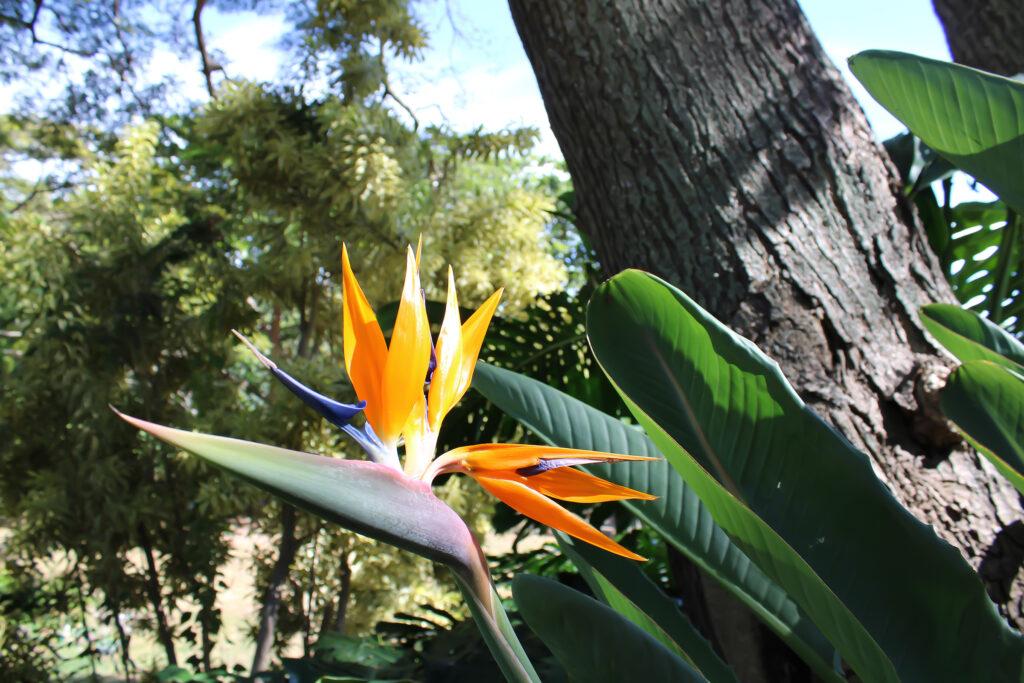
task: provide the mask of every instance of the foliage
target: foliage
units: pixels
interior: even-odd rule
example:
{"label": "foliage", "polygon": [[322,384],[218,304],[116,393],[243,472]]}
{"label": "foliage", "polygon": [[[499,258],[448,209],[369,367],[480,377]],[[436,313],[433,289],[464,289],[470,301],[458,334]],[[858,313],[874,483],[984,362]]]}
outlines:
{"label": "foliage", "polygon": [[1020,491],[1024,491],[1024,344],[991,322],[972,312],[941,304],[932,304],[921,308],[921,319],[930,332],[962,363],[950,376],[941,394],[941,405],[944,412],[963,432],[970,442]]}
{"label": "foliage", "polygon": [[[6,2],[0,16],[0,81],[19,84],[17,109],[22,113],[42,114],[47,119],[115,130],[140,117],[163,116],[184,111],[194,104],[179,95],[186,86],[171,72],[162,71],[162,62],[168,58],[198,65],[210,97],[215,97],[223,85],[231,82],[232,65],[225,55],[206,47],[203,13],[214,5],[201,0],[187,6],[154,2],[90,5],[68,0]],[[377,0],[373,3],[338,1],[288,3],[277,0],[218,0],[215,9],[231,18],[247,12],[281,16],[288,28],[280,43],[296,73],[295,82],[302,89],[325,81],[331,91],[350,104],[378,101],[387,94],[387,59],[414,59],[426,44],[427,36],[405,0]]]}
{"label": "foliage", "polygon": [[[705,680],[703,676],[650,635],[613,610],[599,602],[548,579],[524,575],[513,581],[514,594],[527,622],[552,648],[555,655],[575,679],[610,683],[629,679],[697,682]],[[608,656],[616,651],[629,652],[628,657]]]}
{"label": "foliage", "polygon": [[[964,362],[950,376],[941,398],[942,409],[969,439],[1019,490],[1024,491],[1024,353],[1020,342],[1004,330],[1018,331],[1024,304],[1024,252],[1020,212],[1024,205],[1020,158],[1024,143],[1024,86],[1015,81],[973,69],[900,53],[866,52],[851,58],[851,67],[871,93],[940,154],[978,178],[999,194],[1002,200],[988,205],[973,203],[947,209],[950,235],[937,228],[930,229],[930,236],[945,265],[961,264],[950,272],[957,294],[967,306],[983,301],[987,320],[972,312],[941,304],[926,305],[920,314],[924,325],[942,345]],[[932,224],[927,206],[935,201],[929,190],[923,201],[927,223]]]}
{"label": "foliage", "polygon": [[[868,51],[850,58],[851,69],[873,96],[910,128],[911,134],[886,143],[920,212],[931,244],[959,300],[968,307],[985,312],[991,320],[1019,332],[1024,311],[1024,243],[1020,213],[1024,206],[1024,195],[1019,160],[1024,149],[1024,86],[1015,81],[966,67],[901,53]],[[944,181],[944,205],[940,206],[930,185],[948,176],[953,167],[964,170],[999,195],[1000,201],[951,204],[951,182]]]}
{"label": "foliage", "polygon": [[[613,467],[587,466],[588,470],[622,485],[642,489],[658,496],[658,500],[651,502],[624,501],[620,505],[638,518],[664,542],[672,545],[747,607],[797,653],[826,681],[831,674],[834,649],[797,604],[778,584],[763,572],[715,520],[692,486],[680,477],[668,460],[652,463],[624,463]],[[598,410],[542,382],[514,373],[480,364],[475,375],[474,388],[545,442],[553,445],[616,452],[653,455],[660,453],[653,442],[637,427]]]}
{"label": "foliage", "polygon": [[[1020,246],[1019,214],[1008,210],[1002,201],[952,203],[952,166],[910,133],[904,133],[884,143],[902,176],[906,192],[915,203],[927,233],[930,244],[956,296],[965,307],[984,312],[990,319],[999,321],[1008,331],[1018,332],[1024,301],[1020,297],[1021,275],[1024,271],[1024,250]],[[933,182],[941,182],[943,201],[941,205],[932,186]]]}
{"label": "foliage", "polygon": [[[57,98],[25,98],[18,113],[0,120],[0,353],[0,506],[9,529],[0,579],[0,672],[13,681],[79,673],[115,651],[129,677],[132,630],[154,633],[168,662],[160,680],[239,680],[215,658],[223,620],[217,602],[234,533],[243,529],[267,540],[250,566],[278,646],[298,634],[305,656],[287,659],[269,676],[302,680],[405,678],[492,679],[498,666],[512,680],[660,678],[733,682],[735,675],[664,587],[664,553],[676,548],[775,631],[822,680],[989,680],[1020,680],[1024,650],[962,558],[897,504],[856,449],[804,407],[773,362],[668,284],[632,270],[596,288],[592,255],[572,230],[572,195],[558,178],[535,178],[527,154],[537,132],[422,129],[388,85],[388,59],[415,57],[427,38],[405,1],[302,3],[284,8],[293,27],[285,41],[302,78],[287,87],[230,80],[202,46],[202,3],[161,25],[153,4],[87,8],[77,3],[9,3],[0,19],[3,77],[60,77]],[[605,504],[588,511],[591,523],[614,522],[622,542],[659,559],[643,568],[560,537],[562,557],[547,550],[500,561],[532,636],[494,591],[469,530],[487,532],[492,509],[474,485],[450,477],[435,497],[358,458],[317,417],[297,405],[227,333],[242,328],[294,375],[325,392],[350,393],[337,371],[340,245],[352,246],[372,300],[393,300],[405,243],[424,235],[424,295],[441,299],[449,261],[460,264],[458,285],[470,305],[503,283],[507,301],[474,385],[495,404],[466,401],[440,438],[448,446],[530,433],[554,446],[666,457],[658,463],[587,464],[595,475],[661,496],[658,501]],[[854,68],[918,134],[894,151],[958,296],[985,310],[991,322],[957,309],[929,308],[923,324],[964,360],[943,395],[943,407],[999,469],[1024,491],[1020,344],[1002,329],[1018,330],[1020,304],[1020,85],[927,60],[874,52],[854,59]],[[176,37],[192,30],[211,98],[205,107],[173,105],[171,80],[146,81],[147,56],[159,44],[192,51]],[[270,492],[270,496],[118,426],[106,406],[109,401],[153,419],[274,443],[278,448],[148,426],[154,431]],[[950,172],[933,150],[1002,193],[997,203],[940,206],[929,186]],[[595,597],[527,575],[574,568]],[[34,180],[23,173],[25,159],[45,162]],[[286,523],[290,503],[312,512]],[[431,559],[453,568],[453,577],[436,575]],[[608,383],[587,351],[588,337]],[[321,519],[369,534],[359,537]]]}
{"label": "foliage", "polygon": [[[563,283],[566,270],[545,230],[554,201],[551,186],[528,175],[526,157],[534,132],[419,131],[391,108],[381,81],[387,70],[358,74],[324,55],[346,55],[346,64],[414,53],[424,38],[403,4],[328,3],[288,8],[295,27],[290,48],[310,74],[334,73],[337,87],[314,98],[301,88],[218,80],[215,97],[203,108],[169,102],[170,82],[143,86],[147,51],[191,23],[151,24],[163,16],[149,6],[124,6],[120,20],[128,44],[121,45],[105,8],[66,14],[77,22],[70,32],[54,22],[64,4],[44,4],[36,38],[96,54],[88,57],[32,40],[32,3],[22,3],[0,30],[10,75],[38,69],[28,88],[50,77],[66,87],[56,99],[28,96],[20,112],[0,119],[3,158],[0,170],[0,464],[7,567],[34,576],[70,565],[89,598],[89,619],[127,627],[116,649],[165,631],[183,666],[214,671],[222,623],[216,600],[237,530],[259,540],[249,560],[258,595],[263,597],[287,534],[280,505],[114,424],[107,404],[221,433],[254,435],[265,441],[321,453],[346,449],[316,417],[282,395],[228,333],[232,327],[248,331],[294,374],[323,389],[345,389],[334,363],[340,292],[336,275],[341,241],[362,245],[368,289],[393,294],[388,270],[397,260],[394,246],[422,234],[442,254],[490,254],[499,243],[515,246],[510,259],[489,258],[459,277],[469,303],[493,282],[510,281],[510,314]],[[297,632],[310,644],[325,623],[345,624],[348,633],[368,632],[385,614],[427,602],[456,611],[455,586],[429,563],[302,515],[294,528],[296,551],[291,578],[275,588],[281,600],[276,640],[282,644]],[[487,529],[491,506],[474,485],[454,482],[445,487],[445,498],[480,531]],[[445,275],[439,259],[429,271],[428,291],[436,292]],[[152,118],[118,129],[141,111]],[[87,68],[91,85],[76,79]],[[116,662],[127,673],[135,664]]]}
{"label": "foliage", "polygon": [[[865,458],[803,406],[773,364],[752,345],[725,328],[674,288],[649,275],[629,270],[600,287],[590,303],[588,333],[598,359],[635,416],[682,479],[697,490],[714,519],[742,546],[744,552],[800,605],[862,679],[934,680],[945,676],[1016,680],[1024,663],[1024,646],[997,613],[972,570],[957,553],[901,508],[871,472]],[[522,384],[513,377],[491,373],[491,379],[506,380],[521,415],[533,396],[516,390]],[[605,598],[622,612],[635,614],[637,602]],[[554,424],[570,424],[570,413],[555,412]],[[635,586],[624,583],[619,593],[628,594]],[[967,637],[976,647],[957,647]],[[927,572],[927,586],[918,580]],[[537,620],[558,620],[554,614]]]}
{"label": "foliage", "polygon": [[638,626],[711,681],[727,683],[737,683],[736,675],[721,659],[711,645],[686,617],[682,615],[673,601],[660,591],[657,585],[642,572],[638,565],[607,553],[602,553],[559,532],[558,539],[561,548],[577,567],[594,595]]}
{"label": "foliage", "polygon": [[986,185],[1013,207],[1024,210],[1024,180],[1019,171],[1019,160],[1024,152],[1024,118],[1019,114],[1024,108],[1024,83],[967,67],[899,52],[868,50],[850,58],[850,68],[872,95],[936,152]]}

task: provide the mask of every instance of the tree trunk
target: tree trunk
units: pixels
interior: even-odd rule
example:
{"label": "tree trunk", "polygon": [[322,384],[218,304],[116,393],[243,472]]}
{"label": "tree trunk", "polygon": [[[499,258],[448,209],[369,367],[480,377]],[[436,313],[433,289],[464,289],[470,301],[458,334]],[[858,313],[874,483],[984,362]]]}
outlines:
{"label": "tree trunk", "polygon": [[511,0],[512,14],[537,77],[550,120],[574,181],[578,221],[608,275],[628,267],[644,268],[680,286],[701,305],[775,358],[803,398],[871,457],[879,474],[906,506],[964,553],[1016,624],[1022,624],[1020,583],[1013,583],[1024,550],[1019,526],[1007,528],[1020,514],[1016,492],[973,452],[950,448],[950,432],[929,403],[927,389],[942,382],[948,367],[925,336],[916,315],[920,304],[955,300],[900,191],[895,175],[846,86],[817,43],[794,0],[674,0],[575,2],[568,0]]}
{"label": "tree trunk", "polygon": [[147,573],[146,588],[149,599],[153,607],[157,623],[158,637],[165,651],[169,665],[177,665],[176,653],[173,637],[163,608],[159,574],[151,541],[147,528],[140,522],[138,526],[139,540],[147,561]]}
{"label": "tree trunk", "polygon": [[120,610],[116,602],[108,602],[108,608],[111,611],[113,624],[118,635],[119,649],[122,667],[124,672],[124,679],[125,683],[133,683],[133,678],[132,674],[134,666],[130,657],[130,638],[123,625],[120,619]]}
{"label": "tree trunk", "polygon": [[287,578],[289,570],[298,549],[298,544],[295,532],[296,526],[296,512],[294,507],[286,504],[282,506],[281,519],[282,531],[278,557],[272,570],[268,585],[263,597],[253,663],[251,669],[252,676],[267,669],[270,663],[275,638],[277,621],[280,604],[280,589]]}
{"label": "tree trunk", "polygon": [[1018,0],[933,0],[933,7],[943,27],[954,60],[958,63],[1007,76],[1024,73],[1024,8]]}
{"label": "tree trunk", "polygon": [[341,586],[337,601],[337,606],[335,612],[335,616],[332,625],[332,630],[339,633],[344,632],[347,615],[347,610],[351,594],[351,584],[352,574],[348,552],[344,552],[341,557],[340,565],[339,569],[341,581]]}

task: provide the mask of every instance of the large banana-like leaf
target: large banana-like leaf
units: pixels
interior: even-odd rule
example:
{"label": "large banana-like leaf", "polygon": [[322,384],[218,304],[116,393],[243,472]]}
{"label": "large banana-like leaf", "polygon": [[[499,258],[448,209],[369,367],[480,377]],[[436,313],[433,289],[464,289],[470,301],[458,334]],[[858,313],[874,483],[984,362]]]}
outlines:
{"label": "large banana-like leaf", "polygon": [[1001,618],[976,575],[956,550],[903,509],[873,473],[867,458],[805,406],[776,366],[751,343],[729,330],[674,287],[647,273],[626,270],[600,287],[590,302],[587,331],[597,359],[653,441],[699,495],[715,519],[761,568],[803,608],[864,681],[1020,681],[1024,673],[1024,642]]}
{"label": "large banana-like leaf", "polygon": [[853,56],[849,61],[850,69],[872,96],[931,148],[983,183],[1010,205],[1021,211],[1024,207],[1024,85],[1013,80],[967,67],[899,52],[869,50]]}
{"label": "large banana-like leaf", "polygon": [[735,673],[719,657],[710,644],[679,609],[675,603],[659,589],[655,583],[644,574],[637,563],[601,550],[588,544],[579,542],[560,532],[556,532],[556,537],[563,552],[576,566],[596,597],[604,602],[684,659],[711,683],[738,683]]}
{"label": "large banana-like leaf", "polygon": [[392,468],[372,462],[336,459],[230,438],[202,434],[170,428],[118,413],[128,423],[175,447],[192,453],[317,516],[352,530],[410,551],[445,565],[454,572],[485,640],[509,681],[538,681],[537,676],[509,624],[491,583],[485,558],[470,530],[456,513],[433,494],[428,484],[405,476]]}
{"label": "large banana-like leaf", "polygon": [[1024,495],[1024,379],[1006,370],[1004,366],[985,360],[969,360],[952,373],[941,395],[942,410],[967,436],[970,440],[1020,492]]}
{"label": "large banana-like leaf", "polygon": [[552,580],[520,573],[513,581],[513,592],[517,607],[530,628],[542,639],[570,675],[570,680],[591,683],[621,683],[625,681],[671,681],[675,683],[701,683],[705,679],[681,658],[652,636],[606,605]]}
{"label": "large banana-like leaf", "polygon": [[998,326],[973,312],[951,304],[929,304],[920,308],[920,317],[924,326],[946,349],[963,362],[974,360],[985,360],[1001,365],[1014,372],[1024,375],[1024,344]]}
{"label": "large banana-like leaf", "polygon": [[[715,522],[694,491],[664,459],[652,462],[604,464],[585,466],[590,472],[605,479],[658,496],[654,501],[625,501],[621,502],[741,601],[808,663],[823,680],[838,680],[832,668],[834,649],[791,598],[758,568]],[[503,411],[515,418],[550,445],[616,453],[659,456],[657,448],[641,431],[537,380],[480,362],[476,369],[472,386]]]}

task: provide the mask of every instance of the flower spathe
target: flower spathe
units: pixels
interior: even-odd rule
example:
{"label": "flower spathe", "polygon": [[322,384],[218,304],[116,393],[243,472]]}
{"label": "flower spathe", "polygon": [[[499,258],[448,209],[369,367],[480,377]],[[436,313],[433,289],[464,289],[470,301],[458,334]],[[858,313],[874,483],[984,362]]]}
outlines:
{"label": "flower spathe", "polygon": [[[628,499],[652,500],[655,496],[606,481],[573,466],[607,462],[650,460],[655,458],[525,444],[478,444],[457,448],[435,458],[437,436],[443,420],[469,388],[486,331],[497,308],[503,290],[495,291],[465,322],[461,321],[453,271],[449,268],[446,310],[434,348],[418,273],[418,256],[407,250],[404,284],[390,344],[386,342],[380,325],[351,268],[347,250],[343,248],[343,340],[346,369],[359,400],[355,405],[335,401],[305,386],[276,365],[241,334],[235,333],[280,382],[317,412],[352,436],[374,462],[393,470],[410,483],[421,487],[442,474],[460,473],[473,477],[484,489],[524,515],[587,542],[630,559],[644,560],[551,499],[585,504]],[[361,428],[350,423],[362,411],[367,419]],[[398,445],[404,440],[405,452],[404,468],[398,459]]]}
{"label": "flower spathe", "polygon": [[[651,500],[655,496],[617,485],[571,467],[575,465],[651,458],[523,444],[481,444],[454,449],[435,460],[435,442],[444,417],[468,390],[486,331],[503,293],[498,289],[463,323],[460,317],[454,274],[449,266],[446,308],[436,343],[433,370],[429,372],[431,339],[422,298],[419,292],[418,259],[409,248],[401,303],[386,357],[383,334],[351,268],[347,250],[343,249],[344,313],[344,339],[346,366],[359,399],[366,401],[365,415],[385,445],[398,442],[395,427],[400,421],[405,445],[405,475],[428,482],[441,473],[464,473],[474,478],[483,488],[519,512],[553,528],[617,554],[636,560],[644,559],[608,537],[576,515],[554,502],[551,497],[571,502],[598,502],[628,499]],[[391,360],[394,353],[413,354],[403,362]],[[403,371],[388,373],[387,368],[393,361]]]}
{"label": "flower spathe", "polygon": [[[418,255],[409,250],[400,304],[390,342],[386,342],[374,312],[353,273],[347,251],[343,250],[343,335],[345,364],[359,400],[352,404],[341,403],[304,386],[236,332],[264,366],[297,397],[359,442],[372,462],[333,458],[225,437],[183,431],[114,412],[131,425],[175,447],[187,451],[321,517],[368,536],[411,551],[450,568],[494,656],[510,680],[536,681],[537,676],[511,629],[489,575],[486,557],[465,521],[431,491],[432,480],[441,473],[462,473],[473,477],[487,490],[515,509],[543,523],[624,557],[643,560],[552,500],[590,502],[653,497],[572,468],[582,464],[651,458],[521,444],[481,444],[457,448],[435,459],[436,436],[446,415],[468,390],[484,336],[500,300],[500,289],[463,323],[460,318],[454,276],[449,268],[447,308],[434,350],[418,273]],[[405,445],[404,469],[397,453],[403,440]],[[359,427],[351,422],[362,412],[366,422]]]}

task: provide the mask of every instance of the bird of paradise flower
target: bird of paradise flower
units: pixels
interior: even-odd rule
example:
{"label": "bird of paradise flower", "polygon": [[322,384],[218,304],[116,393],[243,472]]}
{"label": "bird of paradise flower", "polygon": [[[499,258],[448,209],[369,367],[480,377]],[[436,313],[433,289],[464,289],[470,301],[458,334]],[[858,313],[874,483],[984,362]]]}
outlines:
{"label": "bird of paradise flower", "polygon": [[[465,322],[461,321],[453,271],[449,266],[446,310],[435,345],[432,339],[418,272],[418,255],[408,248],[405,279],[390,342],[386,342],[375,314],[352,271],[347,249],[343,247],[343,345],[346,370],[359,401],[351,405],[331,399],[305,386],[275,364],[239,333],[234,333],[288,390],[354,439],[366,453],[370,462],[322,457],[244,441],[177,430],[118,413],[128,423],[172,445],[203,457],[298,505],[359,532],[416,552],[452,568],[487,641],[506,676],[513,680],[537,680],[496,599],[481,547],[461,519],[432,493],[431,484],[438,475],[457,472],[473,477],[484,489],[524,515],[608,551],[636,560],[644,560],[551,499],[588,503],[629,499],[652,500],[654,496],[609,482],[572,467],[577,465],[653,458],[525,444],[477,444],[456,448],[436,458],[436,443],[442,421],[468,390],[486,332],[503,292],[498,289]],[[352,422],[362,412],[366,419],[360,428]],[[399,445],[404,446],[404,464],[398,456]]]}

